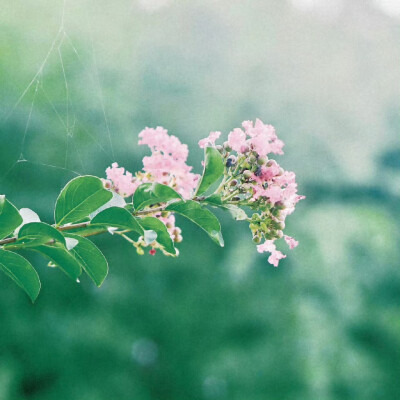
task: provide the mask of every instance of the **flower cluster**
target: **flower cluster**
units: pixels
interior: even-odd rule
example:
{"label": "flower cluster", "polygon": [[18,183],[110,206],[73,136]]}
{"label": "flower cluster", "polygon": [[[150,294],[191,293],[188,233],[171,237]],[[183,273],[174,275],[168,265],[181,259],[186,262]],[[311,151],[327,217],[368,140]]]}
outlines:
{"label": "flower cluster", "polygon": [[[248,223],[259,253],[270,252],[268,261],[275,266],[286,256],[276,248],[275,241],[283,237],[291,250],[299,244],[291,237],[283,234],[286,217],[293,212],[298,201],[305,197],[297,194],[297,186],[294,173],[283,169],[270,155],[276,154],[282,155],[284,143],[277,137],[274,127],[257,119],[255,123],[251,121],[244,121],[241,128],[236,128],[230,132],[226,141],[221,146],[215,143],[220,138],[221,132],[211,132],[209,136],[199,141],[199,146],[203,148],[212,147],[218,150],[217,154],[224,171],[220,185],[212,195],[220,200],[217,206],[239,209],[249,209],[252,215],[242,214]],[[162,127],[144,129],[139,135],[139,145],[148,145],[152,154],[143,158],[143,170],[134,174],[115,163],[106,170],[107,179],[105,186],[125,198],[132,196],[138,187],[144,183],[154,182],[171,187],[185,199],[211,204],[208,197],[195,195],[200,176],[191,172],[193,167],[187,165],[188,151],[187,145],[181,143],[177,137],[171,135]],[[148,207],[146,213],[162,221],[166,226],[172,240],[176,243],[182,240],[181,231],[175,224],[175,218],[173,214],[162,209],[163,204],[159,203]],[[164,249],[156,241],[149,243],[142,237],[134,244],[139,254],[143,254],[143,247],[151,246],[150,254],[154,254],[156,249]]]}
{"label": "flower cluster", "polygon": [[192,167],[187,165],[188,149],[186,144],[182,144],[176,136],[168,135],[168,131],[161,127],[154,128],[145,128],[139,135],[139,145],[147,145],[150,149],[152,154],[143,158],[143,171],[139,172],[134,175],[115,163],[110,167],[106,169],[106,175],[111,185],[112,189],[123,197],[128,197],[132,196],[139,185],[149,182],[155,182],[167,185],[173,188],[185,198],[189,199],[192,195],[199,179],[199,175],[191,173]]}
{"label": "flower cluster", "polygon": [[236,205],[240,207],[247,207],[253,211],[252,216],[248,219],[254,242],[258,244],[257,248],[258,252],[270,252],[269,262],[275,266],[286,256],[276,249],[275,240],[283,237],[291,250],[299,243],[289,236],[283,234],[286,216],[293,212],[298,201],[306,197],[297,194],[297,186],[294,173],[282,169],[276,161],[269,158],[270,154],[283,154],[282,150],[284,143],[278,139],[274,128],[257,119],[255,123],[248,121],[244,121],[241,128],[234,129],[228,136],[228,140],[221,145],[216,145],[215,141],[219,138],[221,132],[211,132],[209,136],[199,142],[199,147],[215,146],[224,158],[226,170],[223,180],[217,191],[220,195],[222,202]]}
{"label": "flower cluster", "polygon": [[[154,128],[145,128],[139,135],[139,145],[147,145],[151,151],[151,155],[143,158],[143,171],[133,174],[114,162],[106,171],[107,180],[105,182],[106,186],[125,198],[132,196],[140,185],[144,183],[154,182],[166,185],[171,187],[179,193],[184,199],[188,199],[192,197],[198,181],[199,175],[192,173],[192,167],[186,164],[188,153],[188,148],[186,144],[182,144],[179,139],[175,136],[168,134],[167,130],[161,127]],[[173,241],[177,243],[182,241],[181,230],[175,226],[175,217],[170,213],[165,212],[161,213],[155,213],[151,215],[156,217],[162,221],[166,226]],[[136,245],[139,254],[143,252],[142,248],[146,246],[144,238],[140,238]],[[150,255],[154,255],[158,244],[154,241],[151,245]]]}

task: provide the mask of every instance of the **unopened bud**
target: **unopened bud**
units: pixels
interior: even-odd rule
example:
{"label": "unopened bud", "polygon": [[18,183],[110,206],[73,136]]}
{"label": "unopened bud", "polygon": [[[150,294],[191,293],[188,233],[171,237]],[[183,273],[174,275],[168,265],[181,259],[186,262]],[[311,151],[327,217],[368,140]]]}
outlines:
{"label": "unopened bud", "polygon": [[220,152],[221,154],[223,151],[223,146],[219,145],[217,145],[216,148],[216,150]]}
{"label": "unopened bud", "polygon": [[233,186],[237,186],[238,182],[235,178],[234,181],[233,179],[230,183],[230,186],[235,187]]}
{"label": "unopened bud", "polygon": [[261,237],[259,235],[255,235],[254,237],[253,235],[253,242],[257,244],[259,244],[261,241]]}
{"label": "unopened bud", "polygon": [[227,142],[226,142],[223,147],[224,147],[224,149],[228,152],[230,152],[232,149]]}
{"label": "unopened bud", "polygon": [[231,156],[227,159],[226,164],[226,165],[228,168],[235,165],[237,160],[235,156]]}
{"label": "unopened bud", "polygon": [[249,146],[245,145],[240,148],[240,152],[244,154],[249,152],[250,149]]}
{"label": "unopened bud", "polygon": [[238,196],[234,196],[232,199],[232,201],[237,202],[241,200],[242,199]]}
{"label": "unopened bud", "polygon": [[138,255],[144,255],[144,251],[142,247],[137,247],[136,250]]}
{"label": "unopened bud", "polygon": [[257,160],[256,156],[252,155],[251,155],[248,160],[249,160],[250,164],[253,164],[257,162]]}
{"label": "unopened bud", "polygon": [[275,238],[274,234],[271,233],[273,232],[267,231],[269,232],[264,232],[264,236],[266,240],[271,240]]}
{"label": "unopened bud", "polygon": [[280,209],[276,207],[275,207],[271,209],[271,214],[275,217],[279,217],[280,213]]}
{"label": "unopened bud", "polygon": [[258,226],[256,224],[252,223],[250,223],[249,228],[253,231],[254,231],[258,230]]}
{"label": "unopened bud", "polygon": [[248,179],[252,177],[252,172],[250,170],[246,170],[243,172],[243,176],[247,179]]}
{"label": "unopened bud", "polygon": [[264,157],[260,157],[257,159],[257,163],[260,165],[265,165],[267,163],[267,159]]}
{"label": "unopened bud", "polygon": [[262,175],[262,171],[261,166],[258,166],[255,172],[255,175],[258,177]]}

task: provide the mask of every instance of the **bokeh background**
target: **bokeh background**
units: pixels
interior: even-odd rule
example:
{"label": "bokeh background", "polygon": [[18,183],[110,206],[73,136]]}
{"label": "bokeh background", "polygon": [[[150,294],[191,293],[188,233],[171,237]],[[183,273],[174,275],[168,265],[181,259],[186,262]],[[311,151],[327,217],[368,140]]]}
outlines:
{"label": "bokeh background", "polygon": [[84,278],[79,285],[35,258],[44,287],[34,307],[10,279],[0,275],[0,399],[171,400],[204,399],[255,400],[370,400],[400,398],[400,279],[399,223],[400,177],[399,109],[400,2],[396,0],[186,0],[2,0],[0,11],[0,189],[16,206],[36,209],[45,221],[52,222],[52,208],[60,188],[77,173],[102,175],[113,160],[132,171],[139,170],[147,149],[137,146],[137,133],[144,127],[162,125],[191,147],[189,163],[199,172],[202,153],[196,142],[213,130],[228,132],[244,120],[259,118],[274,125],[286,145],[280,164],[297,172],[300,192],[308,197],[288,219],[287,232],[301,242],[276,269],[254,249],[247,226],[220,213],[227,247],[219,249],[198,229],[181,220],[184,238],[178,259],[137,255],[132,247],[114,237],[96,238],[110,261],[110,274],[101,290]]}

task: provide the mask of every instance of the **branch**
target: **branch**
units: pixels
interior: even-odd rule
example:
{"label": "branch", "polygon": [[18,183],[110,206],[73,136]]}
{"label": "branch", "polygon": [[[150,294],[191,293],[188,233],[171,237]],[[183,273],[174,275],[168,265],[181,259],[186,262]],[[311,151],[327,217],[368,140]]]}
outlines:
{"label": "branch", "polygon": [[[86,228],[90,225],[90,221],[76,224],[69,224],[57,227],[53,225],[56,229],[60,231],[77,230]],[[146,215],[158,212],[164,211],[166,206],[161,207],[145,210],[140,210],[132,213],[133,216]],[[18,236],[12,237],[0,240],[0,246],[17,242]],[[97,235],[108,232],[105,228],[96,232],[90,232],[81,236],[85,237]],[[48,243],[51,244],[51,242]]]}

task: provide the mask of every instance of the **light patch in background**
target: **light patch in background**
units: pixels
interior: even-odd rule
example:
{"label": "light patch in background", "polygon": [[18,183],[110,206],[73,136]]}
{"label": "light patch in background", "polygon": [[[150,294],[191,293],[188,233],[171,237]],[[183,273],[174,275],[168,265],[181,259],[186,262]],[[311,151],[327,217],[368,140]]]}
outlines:
{"label": "light patch in background", "polygon": [[211,398],[209,399],[218,398],[224,398],[226,397],[227,389],[227,384],[225,380],[214,376],[209,376],[204,380],[203,385],[203,393],[205,398]]}
{"label": "light patch in background", "polygon": [[392,17],[400,18],[400,0],[373,0],[373,3],[375,6],[377,8],[388,15]]}
{"label": "light patch in background", "polygon": [[142,338],[137,340],[133,343],[132,350],[132,356],[135,361],[142,366],[146,367],[152,365],[157,361],[158,357],[158,347],[156,343],[150,339],[146,338]]}
{"label": "light patch in background", "polygon": [[309,12],[314,14],[325,19],[334,19],[339,16],[342,11],[343,7],[343,0],[289,0],[294,7],[303,12]]}
{"label": "light patch in background", "polygon": [[156,12],[161,9],[171,4],[173,0],[138,0],[138,6],[143,10],[150,13]]}

